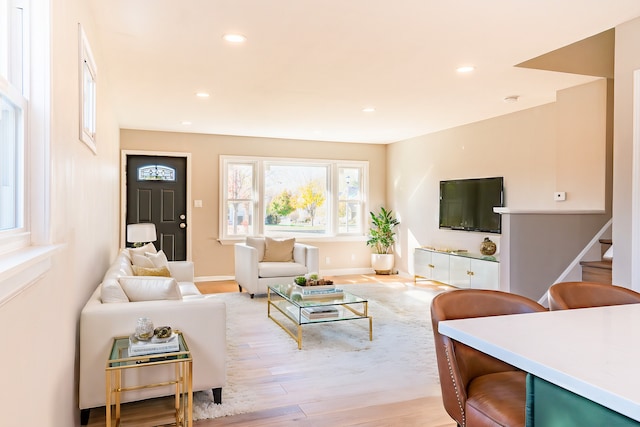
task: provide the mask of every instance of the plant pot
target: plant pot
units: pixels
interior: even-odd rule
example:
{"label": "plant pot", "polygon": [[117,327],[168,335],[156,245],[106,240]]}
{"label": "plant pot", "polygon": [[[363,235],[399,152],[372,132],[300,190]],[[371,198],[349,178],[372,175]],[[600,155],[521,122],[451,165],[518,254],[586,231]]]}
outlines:
{"label": "plant pot", "polygon": [[376,274],[391,274],[394,264],[394,254],[371,254],[371,264],[373,269],[375,270]]}

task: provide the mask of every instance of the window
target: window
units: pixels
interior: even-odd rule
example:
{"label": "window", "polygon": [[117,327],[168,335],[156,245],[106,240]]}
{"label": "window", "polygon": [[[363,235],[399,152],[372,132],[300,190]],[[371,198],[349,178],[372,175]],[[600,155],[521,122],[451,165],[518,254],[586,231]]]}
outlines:
{"label": "window", "polygon": [[362,236],[364,232],[364,218],[368,170],[368,162],[320,160],[256,158],[230,156],[221,156],[221,217],[221,239],[234,239],[256,234],[316,237],[351,236]]}
{"label": "window", "polygon": [[89,43],[81,25],[79,25],[79,40],[80,74],[81,78],[80,87],[80,139],[96,154],[96,133],[97,121],[96,114],[97,110],[96,89],[97,69]]}
{"label": "window", "polygon": [[0,237],[24,231],[25,221],[25,138],[26,132],[25,127],[28,102],[27,97],[25,56],[27,47],[26,26],[27,15],[22,1],[0,0],[0,233]]}

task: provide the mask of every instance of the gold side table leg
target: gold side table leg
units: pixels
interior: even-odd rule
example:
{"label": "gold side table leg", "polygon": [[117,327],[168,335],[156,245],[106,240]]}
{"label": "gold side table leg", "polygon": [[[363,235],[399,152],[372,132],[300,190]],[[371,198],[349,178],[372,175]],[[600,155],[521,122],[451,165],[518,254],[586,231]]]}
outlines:
{"label": "gold side table leg", "polygon": [[192,379],[193,367],[191,359],[187,364],[187,384],[188,402],[187,406],[188,426],[191,427],[193,426],[192,412],[193,402],[193,392]]}
{"label": "gold side table leg", "polygon": [[121,416],[121,396],[120,396],[122,388],[122,372],[119,368],[115,373],[116,377],[115,402],[115,426],[118,427],[120,426]]}
{"label": "gold side table leg", "polygon": [[111,385],[111,373],[110,371],[106,371],[106,409],[106,427],[111,427],[111,392],[112,394]]}
{"label": "gold side table leg", "polygon": [[180,406],[181,390],[181,368],[180,363],[175,363],[175,376],[176,378],[175,389],[174,406],[176,422],[176,426],[183,425],[181,421],[180,412],[181,404]]}
{"label": "gold side table leg", "polygon": [[298,349],[301,350],[302,348],[302,327],[303,326],[299,325],[297,327],[297,337]]}

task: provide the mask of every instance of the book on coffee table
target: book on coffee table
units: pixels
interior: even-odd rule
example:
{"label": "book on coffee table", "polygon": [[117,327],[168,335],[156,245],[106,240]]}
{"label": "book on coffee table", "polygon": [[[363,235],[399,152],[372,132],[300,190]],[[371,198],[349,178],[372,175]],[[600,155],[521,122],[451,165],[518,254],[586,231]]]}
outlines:
{"label": "book on coffee table", "polygon": [[309,319],[330,318],[334,317],[338,317],[339,313],[338,308],[333,306],[318,306],[316,307],[308,307],[302,308],[301,312],[303,316],[307,317]]}
{"label": "book on coffee table", "polygon": [[303,299],[324,298],[341,298],[343,294],[343,290],[335,287],[335,285],[308,286],[296,285],[297,289],[302,296]]}

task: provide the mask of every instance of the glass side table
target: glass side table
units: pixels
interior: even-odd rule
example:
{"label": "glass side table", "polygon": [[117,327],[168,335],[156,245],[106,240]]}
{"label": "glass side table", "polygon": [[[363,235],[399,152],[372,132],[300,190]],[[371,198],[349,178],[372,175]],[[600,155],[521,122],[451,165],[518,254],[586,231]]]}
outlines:
{"label": "glass side table", "polygon": [[[120,413],[121,396],[122,392],[171,385],[175,385],[175,410],[176,426],[190,427],[193,423],[192,416],[193,395],[192,384],[192,357],[185,339],[181,332],[175,331],[178,336],[180,351],[137,356],[128,356],[129,336],[115,337],[106,364],[106,427],[112,427],[112,406],[114,406],[115,420],[116,427],[120,425],[121,411]],[[127,369],[138,369],[163,364],[175,364],[175,378],[165,382],[152,384],[134,385],[123,387],[122,376],[123,371]]]}

